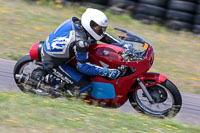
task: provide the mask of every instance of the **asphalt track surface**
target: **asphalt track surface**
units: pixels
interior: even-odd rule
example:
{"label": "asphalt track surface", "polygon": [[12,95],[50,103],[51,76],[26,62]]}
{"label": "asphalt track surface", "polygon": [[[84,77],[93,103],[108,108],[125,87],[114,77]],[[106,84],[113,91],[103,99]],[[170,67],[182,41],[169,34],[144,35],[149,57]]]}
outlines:
{"label": "asphalt track surface", "polygon": [[[173,118],[176,119],[178,121],[188,124],[197,125],[195,126],[200,126],[200,95],[191,94],[185,93],[181,93],[183,101],[183,105],[181,110],[177,116]],[[19,91],[19,90],[16,85],[13,78],[13,71],[14,65],[16,62],[14,61],[2,59],[0,59],[0,91]],[[126,102],[124,105],[119,108],[118,109],[118,110],[129,113],[136,114],[138,113],[133,109],[129,103],[130,102]]]}

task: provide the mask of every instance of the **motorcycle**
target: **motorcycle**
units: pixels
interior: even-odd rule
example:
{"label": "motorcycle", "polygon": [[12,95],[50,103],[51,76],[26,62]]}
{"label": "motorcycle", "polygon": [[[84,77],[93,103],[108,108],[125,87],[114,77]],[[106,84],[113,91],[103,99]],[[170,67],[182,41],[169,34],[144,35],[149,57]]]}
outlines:
{"label": "motorcycle", "polygon": [[[128,100],[134,109],[142,113],[157,117],[172,117],[176,115],[180,110],[182,105],[182,100],[181,95],[177,87],[164,75],[158,73],[148,72],[152,65],[154,61],[154,52],[153,48],[150,43],[145,40],[141,37],[133,33],[123,29],[117,28],[114,29],[127,34],[124,36],[118,36],[124,44],[129,44],[126,42],[137,43],[140,47],[138,48],[133,45],[128,48],[119,47],[117,44],[110,45],[106,44],[94,44],[89,46],[89,58],[91,63],[100,66],[110,68],[118,69],[122,72],[120,76],[116,79],[112,80],[104,77],[93,77],[90,85],[77,91],[77,89],[75,94],[70,90],[64,87],[66,83],[61,79],[55,81],[54,85],[51,85],[45,82],[45,77],[51,75],[51,73],[44,73],[41,60],[41,49],[44,42],[42,41],[38,42],[31,47],[29,53],[17,61],[14,68],[14,78],[19,88],[22,92],[30,92],[39,95],[51,96],[52,89],[61,88],[61,92],[62,96],[81,96],[82,93],[87,92],[84,99],[98,103],[107,107],[117,108],[121,106]],[[69,62],[72,66],[76,67],[76,60],[74,59]]]}

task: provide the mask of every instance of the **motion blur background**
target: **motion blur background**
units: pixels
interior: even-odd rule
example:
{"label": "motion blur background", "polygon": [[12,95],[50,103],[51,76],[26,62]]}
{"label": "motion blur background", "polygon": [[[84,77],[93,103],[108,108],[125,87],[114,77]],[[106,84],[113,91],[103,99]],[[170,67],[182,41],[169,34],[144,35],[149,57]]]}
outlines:
{"label": "motion blur background", "polygon": [[[80,18],[83,12],[89,7],[100,9],[107,15],[109,22],[107,32],[116,37],[119,35],[112,29],[115,27],[126,29],[141,36],[153,46],[155,54],[155,60],[150,72],[156,72],[165,75],[178,87],[182,94],[188,94],[189,98],[184,99],[184,106],[179,118],[184,120],[184,122],[195,123],[199,124],[199,106],[198,102],[199,96],[194,94],[200,94],[200,8],[200,2],[197,0],[0,0],[0,68],[0,91],[4,90],[8,91],[17,90],[13,79],[13,67],[16,61],[27,53],[32,45],[39,41],[44,41],[48,35],[60,25],[63,21],[74,16]],[[186,133],[190,132],[195,133],[199,133],[200,129],[191,125],[179,124],[168,119],[155,119],[151,117],[120,113],[119,111],[107,109],[101,109],[100,107],[88,106],[76,100],[62,100],[39,97],[28,95],[24,95],[20,93],[0,92],[0,133],[14,133],[18,132],[23,133],[86,133],[99,133],[111,132],[120,133],[125,132],[142,133],[156,133],[160,132],[171,133],[177,132]],[[193,95],[197,99],[192,99]]]}
{"label": "motion blur background", "polygon": [[89,7],[101,9],[107,15],[109,22],[107,32],[117,37],[119,35],[112,29],[115,27],[126,29],[141,36],[151,43],[155,52],[155,58],[153,66],[150,70],[152,72],[157,72],[165,75],[177,85],[181,92],[186,92],[200,94],[200,49],[200,37],[198,33],[200,33],[200,2],[196,0],[5,0],[0,0],[0,50],[1,48],[0,58],[13,60],[17,60],[27,53],[28,53],[31,46],[35,43],[46,39],[46,37],[64,21],[69,18],[74,16],[81,18],[82,13]]}

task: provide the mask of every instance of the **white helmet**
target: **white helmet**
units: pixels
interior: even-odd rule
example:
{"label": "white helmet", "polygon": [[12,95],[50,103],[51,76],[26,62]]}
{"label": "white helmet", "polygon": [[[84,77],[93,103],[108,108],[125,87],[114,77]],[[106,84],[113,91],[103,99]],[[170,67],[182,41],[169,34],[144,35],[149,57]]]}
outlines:
{"label": "white helmet", "polygon": [[105,14],[101,11],[96,9],[88,8],[82,15],[81,19],[81,23],[82,25],[85,29],[94,39],[99,40],[103,38],[104,34],[108,24],[108,20]]}

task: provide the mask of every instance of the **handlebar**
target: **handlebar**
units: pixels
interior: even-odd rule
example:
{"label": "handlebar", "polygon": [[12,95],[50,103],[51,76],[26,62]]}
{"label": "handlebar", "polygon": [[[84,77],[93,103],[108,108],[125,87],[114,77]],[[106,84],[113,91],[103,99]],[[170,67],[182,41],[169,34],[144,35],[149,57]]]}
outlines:
{"label": "handlebar", "polygon": [[[120,44],[114,45],[119,46],[125,49],[125,51],[120,55],[123,57],[124,61],[135,61],[143,59],[146,55],[148,49],[150,45],[147,41],[138,35],[123,29],[117,28],[113,28],[116,30],[126,33],[126,36],[119,36],[119,37],[121,40],[122,41],[118,43]],[[123,46],[131,43],[127,43],[124,41],[135,42],[140,43],[144,49],[144,51],[135,49],[133,44],[132,48],[130,45],[127,47],[125,47]]]}
{"label": "handlebar", "polygon": [[143,50],[139,50],[135,48],[133,44],[131,45],[130,45],[126,43],[123,43],[125,44],[121,47],[124,48],[124,52],[120,53],[121,57],[122,55],[123,61],[138,61],[144,59],[145,56],[148,48],[148,44],[143,44],[144,50],[143,52]]}

